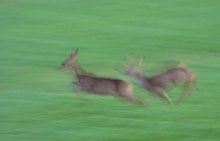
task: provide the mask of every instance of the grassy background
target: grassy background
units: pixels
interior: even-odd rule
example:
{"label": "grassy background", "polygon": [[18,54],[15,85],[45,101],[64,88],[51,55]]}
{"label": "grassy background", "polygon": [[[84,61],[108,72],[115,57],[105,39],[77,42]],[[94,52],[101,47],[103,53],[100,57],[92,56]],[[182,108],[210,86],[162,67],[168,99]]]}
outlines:
{"label": "grassy background", "polygon": [[[220,77],[219,73],[220,67],[220,29],[219,8],[220,2],[216,0],[209,1],[205,0],[180,0],[176,1],[168,0],[141,0],[137,1],[129,0],[42,0],[0,0],[0,137],[2,141],[18,140],[25,141],[35,140],[46,141],[60,140],[65,141],[113,141],[124,140],[129,141],[150,140],[171,141],[175,140],[182,141],[216,141],[220,139],[220,122],[219,103],[220,97],[219,93]],[[146,74],[159,65],[162,61],[175,59],[180,60],[189,65],[197,75],[198,85],[202,90],[196,91],[178,107],[172,108],[158,100],[149,96],[147,92],[136,86],[134,90],[136,96],[141,98],[149,103],[151,107],[141,107],[119,101],[112,97],[104,97],[93,95],[88,96],[93,102],[83,101],[73,90],[72,83],[74,79],[71,70],[61,70],[58,66],[69,54],[73,48],[79,48],[79,62],[87,70],[103,76],[115,77],[130,81],[132,80],[113,69],[130,53],[137,57],[141,55],[145,57],[144,69]],[[179,88],[170,93],[174,97],[178,94]]]}

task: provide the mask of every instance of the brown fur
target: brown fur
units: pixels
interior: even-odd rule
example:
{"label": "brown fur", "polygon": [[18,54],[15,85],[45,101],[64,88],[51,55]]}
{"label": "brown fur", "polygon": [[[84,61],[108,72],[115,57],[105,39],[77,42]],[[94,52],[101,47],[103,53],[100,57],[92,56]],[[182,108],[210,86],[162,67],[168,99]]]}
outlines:
{"label": "brown fur", "polygon": [[[141,86],[147,90],[151,92],[151,94],[155,95],[161,98],[166,100],[168,103],[172,105],[173,103],[172,101],[166,93],[165,90],[169,87],[175,86],[180,83],[182,83],[184,84],[182,93],[181,94],[177,99],[176,102],[177,103],[181,101],[185,98],[186,94],[189,93],[190,88],[189,90],[190,83],[193,83],[193,88],[196,87],[196,79],[195,74],[191,71],[192,70],[184,65],[178,65],[154,76],[152,77],[148,77],[140,73],[138,67],[130,66],[125,68],[125,71],[127,75],[131,76],[136,78]],[[139,64],[142,64],[143,60],[143,59],[139,61]]]}
{"label": "brown fur", "polygon": [[142,101],[133,96],[131,84],[123,80],[101,77],[88,73],[81,69],[81,67],[77,64],[76,59],[77,54],[78,50],[73,50],[70,56],[63,62],[61,66],[64,67],[72,67],[76,75],[77,81],[75,83],[77,87],[84,91],[90,92],[102,95],[107,95],[116,96],[124,99],[127,101],[134,102],[132,103],[139,104],[144,104]]}

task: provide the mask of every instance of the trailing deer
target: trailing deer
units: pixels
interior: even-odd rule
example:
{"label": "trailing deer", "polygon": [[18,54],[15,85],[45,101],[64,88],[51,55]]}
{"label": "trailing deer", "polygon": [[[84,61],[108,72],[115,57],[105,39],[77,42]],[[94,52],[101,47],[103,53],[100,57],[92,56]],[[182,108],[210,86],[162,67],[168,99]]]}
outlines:
{"label": "trailing deer", "polygon": [[195,75],[190,68],[189,68],[182,64],[177,65],[162,72],[157,75],[150,77],[146,76],[140,72],[140,68],[143,63],[143,58],[141,58],[138,63],[138,65],[126,66],[124,69],[125,73],[130,76],[135,78],[138,82],[140,86],[149,91],[152,95],[157,96],[163,99],[170,104],[173,105],[173,103],[169,96],[167,94],[165,90],[169,87],[175,86],[178,84],[183,83],[183,88],[182,92],[178,98],[177,97],[176,103],[178,103],[183,100],[186,96],[186,95],[190,93],[192,89],[190,89],[190,85],[192,82],[192,88],[195,88],[196,86],[196,79]]}
{"label": "trailing deer", "polygon": [[132,102],[136,104],[144,104],[142,101],[137,98],[133,96],[132,91],[132,85],[129,83],[123,80],[118,79],[106,78],[93,75],[94,74],[87,73],[81,69],[81,67],[77,64],[76,59],[78,50],[76,49],[77,50],[73,50],[69,57],[63,62],[61,66],[65,68],[66,67],[72,67],[76,75],[77,81],[76,83],[75,81],[75,85],[81,90],[98,94],[103,95],[107,95],[116,96],[128,101]]}

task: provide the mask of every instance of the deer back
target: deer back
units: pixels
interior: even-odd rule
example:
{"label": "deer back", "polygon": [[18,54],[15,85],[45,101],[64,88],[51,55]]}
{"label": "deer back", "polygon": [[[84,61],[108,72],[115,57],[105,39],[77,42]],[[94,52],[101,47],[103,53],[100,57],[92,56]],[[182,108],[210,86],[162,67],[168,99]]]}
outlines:
{"label": "deer back", "polygon": [[153,86],[166,87],[166,86],[182,82],[190,81],[194,75],[191,70],[187,69],[189,68],[181,67],[176,67],[178,68],[173,68],[168,70],[164,72],[149,78],[149,83]]}

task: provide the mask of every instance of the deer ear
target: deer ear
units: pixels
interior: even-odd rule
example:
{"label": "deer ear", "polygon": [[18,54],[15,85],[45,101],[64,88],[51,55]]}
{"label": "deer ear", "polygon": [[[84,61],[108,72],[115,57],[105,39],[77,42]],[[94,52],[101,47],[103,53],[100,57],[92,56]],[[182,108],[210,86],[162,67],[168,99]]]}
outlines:
{"label": "deer ear", "polygon": [[75,57],[77,55],[78,51],[78,49],[73,49],[71,53],[70,57]]}

